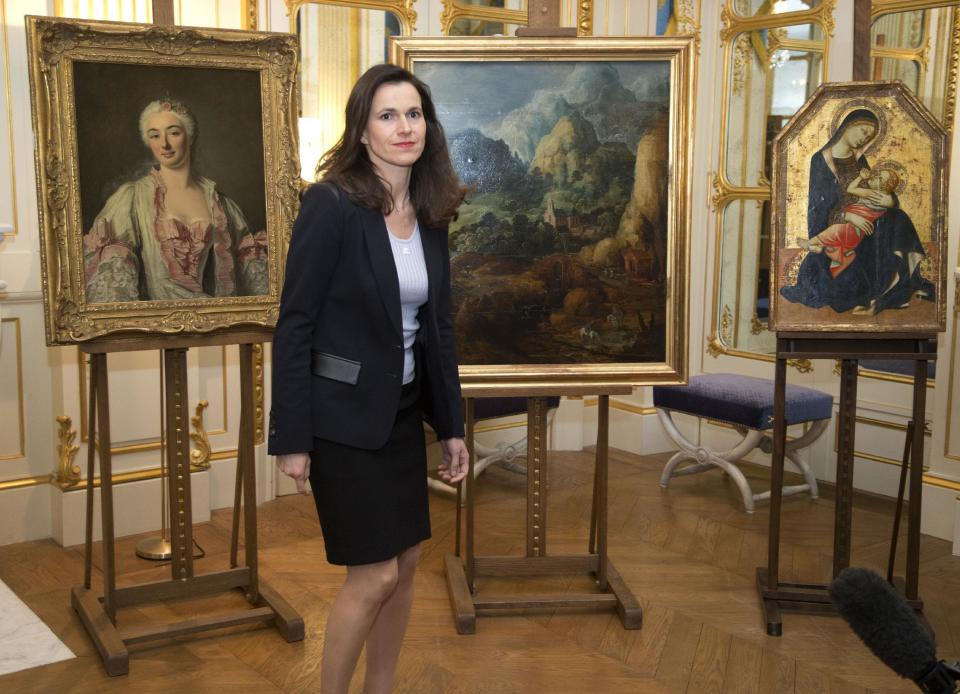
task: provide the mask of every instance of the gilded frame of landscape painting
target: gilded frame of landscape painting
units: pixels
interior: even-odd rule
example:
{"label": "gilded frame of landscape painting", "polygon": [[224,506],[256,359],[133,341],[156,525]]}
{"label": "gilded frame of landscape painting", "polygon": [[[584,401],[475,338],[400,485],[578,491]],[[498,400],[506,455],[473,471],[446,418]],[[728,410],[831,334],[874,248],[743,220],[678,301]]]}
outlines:
{"label": "gilded frame of landscape painting", "polygon": [[[148,336],[220,332],[275,324],[289,233],[297,211],[299,186],[295,122],[298,45],[293,35],[27,17],[31,99],[36,146],[37,189],[41,236],[41,260],[47,344],[70,344],[123,335]],[[192,194],[191,214],[178,214],[177,202]],[[187,176],[186,195],[175,186],[177,171]]]}
{"label": "gilded frame of landscape painting", "polygon": [[512,390],[580,388],[679,382],[686,379],[691,179],[693,38],[393,38],[392,61],[414,72],[429,85],[459,176],[474,188],[450,228],[452,307],[463,386]]}

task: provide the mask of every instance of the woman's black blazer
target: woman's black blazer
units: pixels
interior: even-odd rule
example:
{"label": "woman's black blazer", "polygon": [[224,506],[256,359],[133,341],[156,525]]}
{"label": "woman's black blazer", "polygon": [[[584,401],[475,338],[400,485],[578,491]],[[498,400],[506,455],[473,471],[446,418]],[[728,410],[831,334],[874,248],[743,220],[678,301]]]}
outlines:
{"label": "woman's black blazer", "polygon": [[[357,206],[331,183],[313,185],[305,194],[292,234],[278,319],[273,338],[272,363],[272,396],[268,448],[272,455],[311,451],[314,437],[365,449],[378,449],[385,444],[392,429],[401,393],[404,356],[398,277],[382,213]],[[420,325],[415,351],[425,416],[440,438],[463,437],[461,395],[450,311],[449,257],[446,229],[420,227],[429,284],[428,300],[418,314]]]}

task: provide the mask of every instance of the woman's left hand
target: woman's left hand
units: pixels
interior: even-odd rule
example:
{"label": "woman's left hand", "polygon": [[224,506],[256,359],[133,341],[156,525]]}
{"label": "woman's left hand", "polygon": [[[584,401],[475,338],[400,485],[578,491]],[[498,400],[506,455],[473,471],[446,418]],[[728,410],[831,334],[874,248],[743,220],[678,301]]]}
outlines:
{"label": "woman's left hand", "polygon": [[443,452],[443,459],[438,468],[438,474],[443,481],[452,485],[458,483],[467,476],[469,455],[463,438],[448,438],[440,441]]}
{"label": "woman's left hand", "polygon": [[873,191],[871,194],[869,199],[872,204],[879,207],[888,208],[894,207],[895,202],[892,194],[884,192]]}

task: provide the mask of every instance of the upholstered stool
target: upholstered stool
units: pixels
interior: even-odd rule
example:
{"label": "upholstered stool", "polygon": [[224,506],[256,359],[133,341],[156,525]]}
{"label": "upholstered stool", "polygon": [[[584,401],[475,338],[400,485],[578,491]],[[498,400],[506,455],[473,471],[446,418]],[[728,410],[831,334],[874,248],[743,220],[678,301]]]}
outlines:
{"label": "upholstered stool", "polygon": [[[666,432],[681,449],[665,464],[660,483],[666,489],[672,476],[692,474],[719,467],[734,480],[743,498],[746,512],[753,513],[756,501],[769,499],[770,491],[753,494],[744,475],[735,463],[757,447],[769,454],[772,448],[772,439],[766,432],[773,427],[774,380],[731,374],[706,374],[692,377],[688,386],[654,386],[654,405]],[[815,499],[818,495],[817,480],[807,463],[797,455],[800,450],[812,444],[825,430],[832,414],[832,396],[817,390],[793,385],[786,385],[785,416],[788,425],[810,422],[811,426],[803,435],[786,443],[785,456],[804,476],[806,483],[783,487],[784,496],[806,491]],[[731,424],[744,438],[727,451],[717,451],[687,440],[671,418],[674,411]]]}

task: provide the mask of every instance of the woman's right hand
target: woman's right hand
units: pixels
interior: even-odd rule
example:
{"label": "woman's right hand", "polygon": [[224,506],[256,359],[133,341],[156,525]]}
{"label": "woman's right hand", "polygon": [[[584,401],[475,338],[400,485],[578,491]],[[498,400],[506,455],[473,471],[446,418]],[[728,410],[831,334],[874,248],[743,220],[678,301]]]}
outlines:
{"label": "woman's right hand", "polygon": [[845,221],[852,224],[864,235],[868,236],[872,234],[874,230],[874,226],[871,222],[857,214],[850,212],[845,212],[844,217]]}
{"label": "woman's right hand", "polygon": [[284,454],[276,456],[276,463],[280,471],[284,474],[294,479],[298,493],[307,494],[306,482],[309,478],[310,462],[310,457],[308,453],[295,453],[291,454]]}

